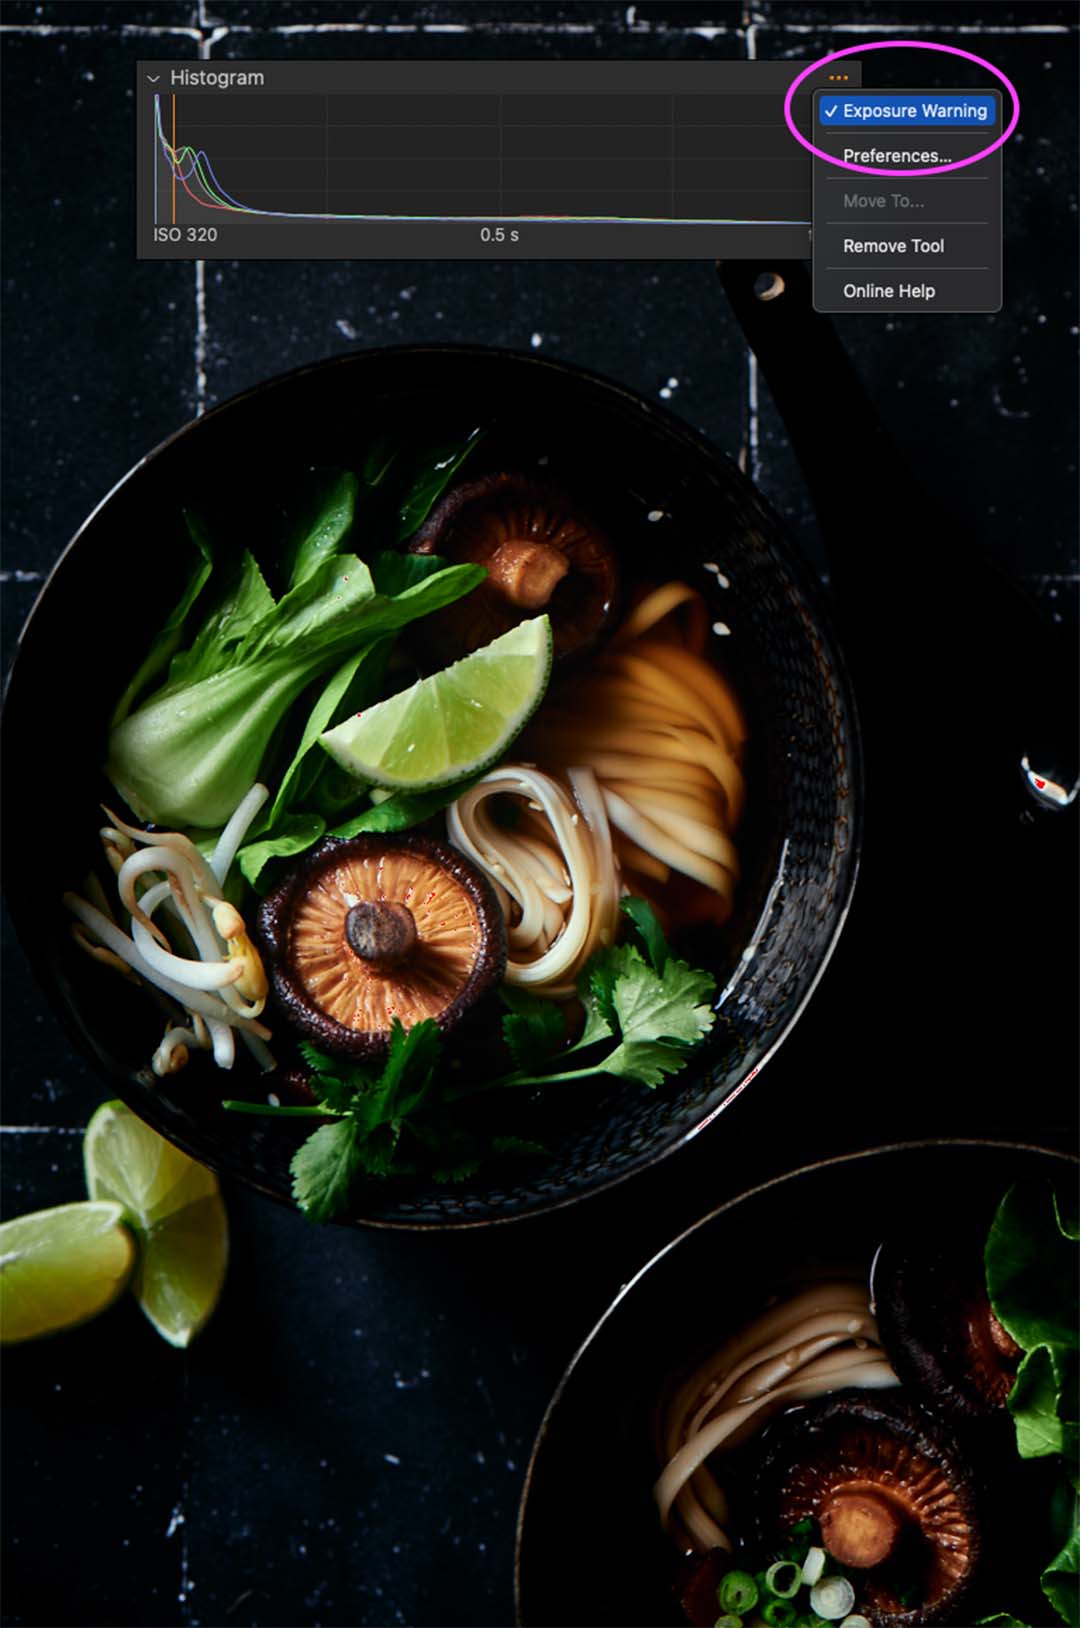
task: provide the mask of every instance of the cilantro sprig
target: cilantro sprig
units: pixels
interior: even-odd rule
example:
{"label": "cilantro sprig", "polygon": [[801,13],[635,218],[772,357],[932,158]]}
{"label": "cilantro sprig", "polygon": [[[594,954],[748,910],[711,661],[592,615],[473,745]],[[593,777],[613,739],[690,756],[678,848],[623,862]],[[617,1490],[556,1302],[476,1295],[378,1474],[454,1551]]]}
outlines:
{"label": "cilantro sprig", "polygon": [[[501,995],[508,1009],[503,1021],[503,1036],[518,1067],[514,1072],[478,1086],[466,1086],[453,1093],[458,1098],[498,1087],[549,1084],[607,1074],[655,1088],[667,1077],[685,1067],[692,1050],[712,1029],[715,1018],[710,1002],[717,988],[713,976],[673,957],[652,908],[640,898],[623,899],[621,908],[634,925],[639,942],[599,949],[587,962],[577,989],[585,1011],[585,1025],[579,1040],[556,1055],[559,1037],[564,1031],[563,1009],[557,1003],[505,986]],[[581,1066],[552,1068],[551,1064],[581,1057]]]}
{"label": "cilantro sprig", "polygon": [[650,905],[639,899],[626,899],[621,906],[633,926],[635,940],[597,951],[586,964],[577,989],[586,1014],[581,1036],[567,1048],[566,1007],[514,986],[503,986],[503,1037],[516,1066],[512,1073],[451,1088],[437,1079],[443,1036],[431,1019],[406,1030],[397,1018],[392,1023],[388,1053],[381,1065],[343,1062],[302,1042],[299,1049],[311,1073],[307,1082],[317,1102],[307,1106],[278,1106],[228,1100],[223,1107],[243,1113],[324,1119],[291,1159],[292,1193],[298,1206],[312,1221],[323,1222],[347,1213],[358,1179],[424,1174],[441,1183],[466,1180],[492,1155],[544,1153],[534,1141],[481,1131],[462,1120],[461,1100],[496,1089],[570,1081],[605,1074],[654,1088],[686,1066],[693,1049],[712,1029],[715,1019],[711,1004],[717,985],[710,974],[673,957]]}

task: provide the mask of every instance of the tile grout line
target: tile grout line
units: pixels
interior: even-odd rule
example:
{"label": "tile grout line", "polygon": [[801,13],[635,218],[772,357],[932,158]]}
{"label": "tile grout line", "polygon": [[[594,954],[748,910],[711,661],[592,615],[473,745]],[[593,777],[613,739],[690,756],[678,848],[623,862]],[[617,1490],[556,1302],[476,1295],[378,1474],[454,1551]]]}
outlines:
{"label": "tile grout line", "polygon": [[[208,351],[208,328],[206,310],[206,260],[201,258],[194,261],[195,334],[194,339],[194,401],[196,418],[203,416],[207,408],[208,389],[206,368]],[[200,31],[198,54],[200,60],[210,60],[215,45],[228,35],[229,29],[223,25],[211,25],[205,17],[205,0],[199,0],[197,13],[200,23],[210,28],[210,32]]]}
{"label": "tile grout line", "polygon": [[[746,348],[747,366],[747,423],[746,472],[750,480],[756,484],[759,476],[760,455],[759,383],[757,356],[749,344]],[[743,14],[746,25],[743,39],[746,60],[757,60],[757,26],[750,8],[745,7]]]}
{"label": "tile grout line", "polygon": [[35,1134],[72,1136],[81,1137],[84,1133],[85,1127],[76,1128],[50,1125],[29,1124],[31,1125],[0,1125],[0,1135],[12,1135]]}
{"label": "tile grout line", "polygon": [[[447,34],[567,36],[587,37],[605,31],[602,26],[587,24],[505,23],[500,25],[481,23],[440,24],[300,23],[258,28],[249,24],[221,24],[207,17],[201,27],[131,24],[0,24],[0,34],[50,37],[103,35],[130,38],[191,38],[201,47],[231,34],[279,36],[344,33],[376,35],[412,35]],[[768,19],[754,12],[745,27],[706,24],[678,26],[636,20],[634,5],[629,7],[621,31],[633,35],[694,36],[707,40],[727,37],[744,38],[752,30],[764,29],[780,35],[828,36],[845,35],[867,36],[896,34],[896,26],[868,23],[839,23],[824,27]],[[964,36],[987,35],[998,37],[1065,36],[1078,32],[1077,25],[1047,23],[1020,25],[936,25],[905,23],[906,32]],[[205,39],[205,29],[214,30],[210,41]]]}

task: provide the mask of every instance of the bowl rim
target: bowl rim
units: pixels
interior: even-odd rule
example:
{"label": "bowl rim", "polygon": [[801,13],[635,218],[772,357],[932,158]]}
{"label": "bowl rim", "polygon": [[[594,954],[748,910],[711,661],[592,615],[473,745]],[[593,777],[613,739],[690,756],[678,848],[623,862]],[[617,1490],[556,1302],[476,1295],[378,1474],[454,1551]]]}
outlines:
{"label": "bowl rim", "polygon": [[694,1235],[740,1204],[785,1184],[821,1171],[881,1156],[921,1152],[938,1148],[1043,1154],[1080,1168],[1080,1156],[1064,1149],[1006,1139],[942,1137],[873,1145],[838,1155],[832,1155],[770,1177],[722,1202],[693,1222],[653,1253],[620,1288],[573,1352],[544,1411],[531,1448],[520,1495],[515,1526],[513,1583],[515,1628],[528,1628],[522,1613],[522,1555],[524,1531],[536,1467],[556,1413],[583,1357],[625,1300],[651,1270]]}
{"label": "bowl rim", "polygon": [[[849,666],[836,634],[833,614],[819,580],[765,494],[722,448],[672,410],[615,379],[570,361],[507,347],[476,344],[465,341],[369,347],[318,359],[261,379],[183,423],[135,461],[83,518],[42,582],[15,641],[0,696],[0,723],[6,714],[23,651],[45,599],[63,568],[107,506],[140,472],[202,426],[258,396],[316,374],[409,358],[477,359],[526,365],[568,383],[586,384],[616,398],[717,471],[744,482],[775,528],[769,546],[778,548],[784,567],[812,614],[814,630],[823,637],[848,720],[847,752],[850,805],[843,890],[836,900],[830,931],[814,973],[780,1032],[762,1050],[749,1072],[695,1123],[622,1170],[606,1173],[583,1190],[543,1197],[529,1208],[498,1215],[422,1218],[350,1215],[336,1225],[418,1233],[474,1230],[537,1219],[614,1188],[671,1157],[713,1122],[770,1062],[798,1024],[828,967],[847,921],[860,871],[865,820],[865,777],[860,715]],[[16,926],[16,936],[40,990],[61,1021],[70,1044],[135,1112],[193,1159],[294,1211],[293,1199],[244,1168],[241,1160],[208,1155],[183,1130],[143,1114],[147,1103],[129,1101],[130,1077],[107,1069],[82,1045],[67,1011],[55,995],[38,952],[29,950]]]}

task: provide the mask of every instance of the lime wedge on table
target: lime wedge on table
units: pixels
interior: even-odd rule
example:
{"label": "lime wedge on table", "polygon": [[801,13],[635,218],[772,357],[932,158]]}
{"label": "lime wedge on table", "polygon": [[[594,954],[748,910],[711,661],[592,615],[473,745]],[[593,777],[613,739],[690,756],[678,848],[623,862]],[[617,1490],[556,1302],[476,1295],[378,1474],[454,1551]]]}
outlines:
{"label": "lime wedge on table", "polygon": [[527,721],[543,696],[551,669],[552,637],[548,617],[542,616],[518,624],[490,644],[386,700],[370,707],[320,736],[320,743],[351,775],[379,786],[423,790],[451,784],[477,773],[500,756]]}
{"label": "lime wedge on table", "polygon": [[138,1238],[139,1257],[132,1283],[136,1299],[155,1328],[174,1346],[185,1347],[202,1330],[217,1304],[224,1280],[228,1250],[227,1220],[216,1177],[156,1133],[120,1102],[103,1103],[91,1120],[84,1137],[84,1159],[87,1187],[92,1198],[114,1200]]}
{"label": "lime wedge on table", "polygon": [[135,1241],[123,1222],[122,1206],[109,1202],[77,1202],[25,1215],[0,1225],[0,1337],[5,1344],[20,1342],[76,1326],[106,1310],[127,1286],[135,1259]]}

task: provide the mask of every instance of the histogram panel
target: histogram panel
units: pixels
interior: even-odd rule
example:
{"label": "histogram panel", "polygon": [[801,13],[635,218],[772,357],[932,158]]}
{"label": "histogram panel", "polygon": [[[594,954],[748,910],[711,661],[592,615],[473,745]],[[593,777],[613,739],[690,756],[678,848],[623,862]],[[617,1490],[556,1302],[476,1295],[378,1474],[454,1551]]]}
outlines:
{"label": "histogram panel", "polygon": [[807,254],[810,213],[810,161],[782,122],[783,95],[799,64],[319,63],[246,64],[243,70],[214,70],[158,63],[139,64],[139,254],[146,257],[217,256],[234,258],[477,257],[505,254],[545,257]]}

